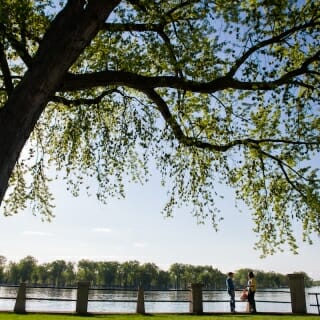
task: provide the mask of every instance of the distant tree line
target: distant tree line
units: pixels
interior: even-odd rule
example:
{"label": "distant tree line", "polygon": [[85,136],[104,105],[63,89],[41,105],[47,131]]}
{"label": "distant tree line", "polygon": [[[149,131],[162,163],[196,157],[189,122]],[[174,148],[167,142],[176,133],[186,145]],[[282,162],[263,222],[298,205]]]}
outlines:
{"label": "distant tree line", "polygon": [[318,281],[313,281],[313,285],[316,286],[320,286],[320,280],[316,280]]}
{"label": "distant tree line", "polygon": [[[192,283],[202,283],[205,289],[225,289],[225,283],[226,275],[217,269],[210,266],[196,266],[188,264],[175,263],[171,265],[168,271],[161,270],[155,263],[146,263],[142,264],[137,261],[129,261],[121,263],[114,261],[92,261],[83,259],[76,263],[59,260],[41,264],[32,256],[28,256],[17,262],[8,261],[4,256],[0,256],[0,283],[5,284],[17,284],[24,282],[35,285],[66,286],[72,286],[76,285],[78,281],[85,280],[90,282],[92,286],[103,286],[117,288],[136,288],[140,285],[147,289],[186,289]],[[288,280],[286,275],[273,272],[267,272],[254,270],[259,288],[278,288],[288,286]],[[247,282],[247,276],[249,269],[241,269],[236,271],[234,279],[237,288],[243,288]],[[312,285],[312,279],[305,273],[306,286]]]}

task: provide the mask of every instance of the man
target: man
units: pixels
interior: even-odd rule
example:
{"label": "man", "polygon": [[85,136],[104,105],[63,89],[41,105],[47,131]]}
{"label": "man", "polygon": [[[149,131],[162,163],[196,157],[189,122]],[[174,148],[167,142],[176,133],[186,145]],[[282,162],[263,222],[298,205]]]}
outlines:
{"label": "man", "polygon": [[235,287],[233,281],[233,277],[234,273],[230,272],[229,271],[226,281],[227,291],[230,297],[230,309],[233,314],[235,311]]}

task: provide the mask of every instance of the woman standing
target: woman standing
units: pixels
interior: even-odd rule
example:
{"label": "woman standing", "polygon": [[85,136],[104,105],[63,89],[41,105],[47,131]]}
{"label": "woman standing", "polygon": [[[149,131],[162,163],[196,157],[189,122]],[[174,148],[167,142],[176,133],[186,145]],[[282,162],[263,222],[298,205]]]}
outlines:
{"label": "woman standing", "polygon": [[253,273],[252,271],[248,273],[248,296],[249,308],[249,312],[254,313],[256,313],[255,297],[256,287],[256,281]]}

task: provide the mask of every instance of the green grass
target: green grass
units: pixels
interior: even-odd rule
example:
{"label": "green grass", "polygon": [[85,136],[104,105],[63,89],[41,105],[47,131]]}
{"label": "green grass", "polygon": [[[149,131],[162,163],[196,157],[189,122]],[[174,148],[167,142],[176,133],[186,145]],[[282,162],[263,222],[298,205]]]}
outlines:
{"label": "green grass", "polygon": [[80,316],[76,315],[54,314],[24,314],[4,313],[0,313],[0,319],[3,320],[94,320],[92,319],[101,320],[103,319],[108,320],[269,320],[267,319],[276,320],[318,320],[320,319],[318,315],[289,315],[285,314],[281,315],[275,315],[265,314],[261,315],[257,314],[256,315],[244,314],[202,315],[193,315],[161,314],[139,315],[134,314],[112,315],[98,315]]}

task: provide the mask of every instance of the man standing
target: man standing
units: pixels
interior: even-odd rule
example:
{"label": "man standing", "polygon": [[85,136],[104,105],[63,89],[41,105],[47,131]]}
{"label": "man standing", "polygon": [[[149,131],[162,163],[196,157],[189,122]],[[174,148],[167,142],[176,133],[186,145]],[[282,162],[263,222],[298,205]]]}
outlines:
{"label": "man standing", "polygon": [[235,311],[235,287],[233,281],[233,277],[234,273],[230,272],[229,271],[226,281],[227,291],[230,297],[230,309],[233,314]]}

